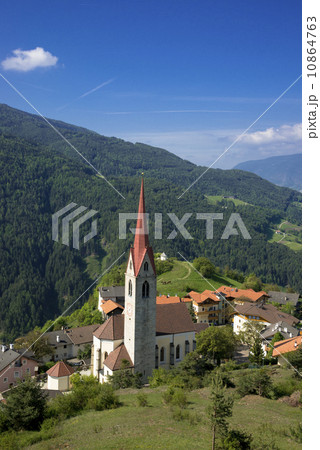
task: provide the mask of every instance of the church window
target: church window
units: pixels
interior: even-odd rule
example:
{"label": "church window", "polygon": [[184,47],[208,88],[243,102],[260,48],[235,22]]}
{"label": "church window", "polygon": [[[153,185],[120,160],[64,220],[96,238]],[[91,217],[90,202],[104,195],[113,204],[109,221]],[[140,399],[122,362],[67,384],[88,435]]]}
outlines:
{"label": "church window", "polygon": [[131,260],[129,266],[130,270],[132,270],[132,262]]}
{"label": "church window", "polygon": [[148,271],[148,263],[147,260],[144,264],[144,271]]}
{"label": "church window", "polygon": [[165,362],[165,348],[163,347],[161,347],[160,352],[160,362]]}
{"label": "church window", "polygon": [[132,296],[132,282],[133,281],[129,280],[129,284],[128,289],[129,296]]}
{"label": "church window", "polygon": [[146,281],[145,281],[142,286],[142,297],[145,298],[149,297],[149,283]]}
{"label": "church window", "polygon": [[180,345],[177,345],[176,350],[176,360],[182,359],[181,358],[181,350]]}
{"label": "church window", "polygon": [[108,356],[108,352],[105,352],[104,355],[104,361]]}
{"label": "church window", "polygon": [[188,340],[186,340],[185,343],[185,354],[188,354],[190,351],[190,345]]}

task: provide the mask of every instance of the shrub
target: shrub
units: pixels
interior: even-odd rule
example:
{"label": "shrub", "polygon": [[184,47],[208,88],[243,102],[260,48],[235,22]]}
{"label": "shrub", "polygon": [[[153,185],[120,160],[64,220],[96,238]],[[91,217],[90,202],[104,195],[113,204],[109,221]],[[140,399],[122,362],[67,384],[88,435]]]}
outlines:
{"label": "shrub", "polygon": [[259,370],[251,370],[250,372],[239,378],[238,383],[237,391],[241,397],[246,395],[253,394],[265,397],[269,396],[271,392],[272,383],[271,378],[268,374],[264,368]]}
{"label": "shrub", "polygon": [[281,381],[273,385],[273,394],[275,398],[281,398],[279,397],[289,396],[294,393],[294,392],[302,389],[302,385],[301,380],[298,380],[293,378],[289,378],[289,379]]}
{"label": "shrub", "polygon": [[186,410],[184,410],[180,408],[174,408],[172,414],[173,419],[176,421],[191,420],[190,412]]}
{"label": "shrub", "polygon": [[141,393],[137,395],[137,402],[139,407],[146,407],[148,406],[148,402],[147,395],[145,393]]}
{"label": "shrub", "polygon": [[238,430],[229,430],[227,433],[226,437],[223,439],[222,446],[224,450],[247,450],[251,448],[252,437],[251,435],[244,432],[242,432]]}
{"label": "shrub", "polygon": [[163,393],[162,398],[164,403],[168,405],[169,404],[176,406],[178,406],[181,408],[186,408],[188,403],[186,394],[185,393],[182,389],[176,389],[171,386]]}
{"label": "shrub", "polygon": [[168,384],[170,377],[170,372],[166,370],[163,368],[153,369],[152,377],[149,377],[150,388],[151,387],[159,387],[159,386]]}

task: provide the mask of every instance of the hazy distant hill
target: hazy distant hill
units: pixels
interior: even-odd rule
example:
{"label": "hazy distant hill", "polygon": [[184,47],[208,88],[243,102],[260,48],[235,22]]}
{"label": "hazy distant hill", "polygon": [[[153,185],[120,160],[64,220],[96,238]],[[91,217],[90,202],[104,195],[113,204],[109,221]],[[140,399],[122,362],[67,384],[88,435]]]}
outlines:
{"label": "hazy distant hill", "polygon": [[251,172],[279,186],[284,186],[301,191],[302,187],[302,153],[298,154],[288,155],[270,157],[265,159],[259,160],[246,161],[235,166],[234,169],[242,170]]}

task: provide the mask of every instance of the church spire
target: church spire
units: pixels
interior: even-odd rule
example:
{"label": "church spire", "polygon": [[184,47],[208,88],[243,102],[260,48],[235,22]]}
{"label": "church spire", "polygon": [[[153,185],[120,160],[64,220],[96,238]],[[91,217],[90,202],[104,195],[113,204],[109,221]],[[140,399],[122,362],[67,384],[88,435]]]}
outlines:
{"label": "church spire", "polygon": [[146,215],[144,193],[144,181],[142,177],[141,185],[139,205],[138,211],[138,215],[136,227],[136,231],[133,248],[132,247],[131,251],[134,267],[134,272],[136,276],[140,269],[141,265],[146,253],[148,253],[152,267],[153,267],[154,273],[156,273],[154,261],[153,251],[149,244],[148,225]]}

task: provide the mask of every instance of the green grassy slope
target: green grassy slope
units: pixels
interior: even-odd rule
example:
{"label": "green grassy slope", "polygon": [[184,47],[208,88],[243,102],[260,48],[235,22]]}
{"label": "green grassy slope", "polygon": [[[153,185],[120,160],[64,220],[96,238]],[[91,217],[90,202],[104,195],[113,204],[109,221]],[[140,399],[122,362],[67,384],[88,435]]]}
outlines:
{"label": "green grassy slope", "polygon": [[[136,448],[177,449],[211,449],[211,433],[205,410],[208,403],[209,392],[207,388],[192,392],[189,396],[189,420],[177,421],[173,419],[170,408],[162,404],[161,394],[164,388],[151,389],[145,388],[139,391],[133,390],[122,390],[120,396],[123,406],[115,410],[96,412],[90,411],[62,423],[56,430],[56,436],[46,441],[26,447],[33,450],[46,448],[96,449],[132,449]],[[250,433],[257,439],[261,437],[275,439],[279,450],[298,450],[302,446],[286,435],[290,427],[297,425],[301,422],[301,409],[292,407],[280,402],[254,396],[248,396],[234,402],[233,416],[230,421],[231,426]],[[145,392],[148,397],[149,407],[138,407],[136,397],[139,392]],[[28,439],[32,439],[31,433]]]}

